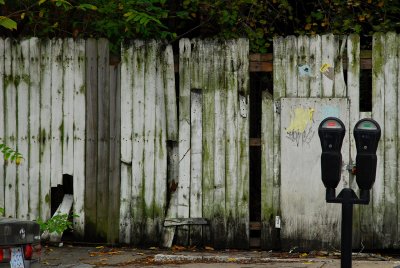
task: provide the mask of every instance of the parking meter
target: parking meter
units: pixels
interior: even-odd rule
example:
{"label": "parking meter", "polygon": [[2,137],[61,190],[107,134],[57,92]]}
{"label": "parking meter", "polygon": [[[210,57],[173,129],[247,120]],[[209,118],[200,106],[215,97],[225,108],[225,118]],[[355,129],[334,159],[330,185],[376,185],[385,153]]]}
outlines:
{"label": "parking meter", "polygon": [[322,150],[321,159],[321,168],[322,180],[326,188],[334,190],[337,186],[340,180],[342,161],[341,149],[344,136],[345,136],[345,127],[343,123],[340,119],[333,117],[328,117],[321,122],[318,129],[318,133],[320,138]]}
{"label": "parking meter", "polygon": [[377,158],[376,153],[381,133],[380,125],[375,121],[371,119],[360,119],[355,126],[353,131],[356,144],[357,153],[356,160],[356,181],[358,185],[361,190],[370,190],[374,183],[376,174]]}

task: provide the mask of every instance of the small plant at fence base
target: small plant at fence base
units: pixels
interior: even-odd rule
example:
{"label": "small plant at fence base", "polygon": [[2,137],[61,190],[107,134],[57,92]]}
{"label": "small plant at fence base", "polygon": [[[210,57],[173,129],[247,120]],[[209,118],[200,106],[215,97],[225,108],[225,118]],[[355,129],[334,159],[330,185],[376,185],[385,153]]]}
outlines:
{"label": "small plant at fence base", "polygon": [[[65,230],[70,229],[72,229],[72,223],[69,219],[69,215],[67,214],[63,214],[57,213],[57,214],[53,216],[53,217],[46,221],[41,220],[40,217],[37,221],[40,226],[40,228],[41,232],[45,232],[52,233],[54,232],[58,234],[62,234]],[[79,217],[78,215],[74,214],[73,213],[72,218]]]}
{"label": "small plant at fence base", "polygon": [[4,160],[7,162],[9,159],[12,163],[13,162],[15,161],[16,165],[20,165],[23,159],[23,158],[22,154],[5,145],[6,144],[0,144],[0,151],[4,156]]}

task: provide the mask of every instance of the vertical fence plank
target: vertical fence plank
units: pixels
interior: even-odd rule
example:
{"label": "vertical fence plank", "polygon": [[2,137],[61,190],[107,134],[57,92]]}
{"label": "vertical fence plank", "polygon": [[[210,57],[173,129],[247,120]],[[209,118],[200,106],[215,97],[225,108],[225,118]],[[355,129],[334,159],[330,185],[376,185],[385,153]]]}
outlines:
{"label": "vertical fence plank", "polygon": [[155,148],[155,123],[156,93],[156,67],[157,45],[157,41],[152,40],[147,43],[146,50],[145,61],[144,82],[145,80],[144,89],[145,102],[144,117],[145,119],[144,126],[145,139],[144,144],[144,172],[145,176],[144,185],[145,196],[144,197],[145,202],[144,204],[145,236],[144,243],[153,244],[156,239],[155,235],[154,210],[155,195],[154,191],[155,183],[155,154],[154,156]]}
{"label": "vertical fence plank", "polygon": [[[180,52],[179,57],[179,75],[180,79],[179,90],[179,171],[178,194],[178,217],[187,218],[189,217],[190,178],[190,105],[190,68],[191,46],[190,40],[186,39],[181,39],[179,45]],[[177,239],[177,243],[182,244],[187,244],[188,240],[188,227],[186,226],[178,228]]]}
{"label": "vertical fence plank", "polygon": [[384,162],[384,174],[383,178],[384,184],[384,219],[382,223],[383,225],[383,248],[393,247],[393,243],[397,243],[397,196],[397,178],[398,174],[397,169],[397,147],[398,143],[397,132],[398,113],[397,108],[397,94],[398,90],[397,77],[398,67],[397,44],[397,35],[393,32],[388,32],[385,37],[385,44],[384,56],[385,60],[384,69],[384,105],[385,109],[384,114],[384,123],[385,127],[383,132]]}
{"label": "vertical fence plank", "polygon": [[[202,72],[204,81],[203,96],[202,115],[203,121],[202,125],[203,133],[203,140],[202,144],[203,152],[202,159],[203,157],[203,197],[203,216],[211,221],[213,216],[213,206],[211,205],[213,202],[214,174],[214,96],[214,88],[212,87],[211,78],[213,72],[211,68],[212,60],[212,51],[213,47],[210,41],[204,41],[204,46],[202,62]],[[206,245],[211,242],[211,234],[206,232],[208,231],[213,232],[211,225],[209,229],[203,228],[203,236],[207,236],[205,238]]]}
{"label": "vertical fence plank", "polygon": [[226,245],[226,235],[225,202],[225,186],[226,188],[225,179],[225,133],[225,120],[226,116],[225,112],[226,102],[226,89],[224,83],[224,58],[222,54],[222,47],[219,45],[215,45],[213,53],[213,71],[214,75],[212,77],[214,78],[212,86],[215,88],[214,93],[214,112],[215,110],[214,141],[214,199],[213,203],[214,217],[212,224],[212,226],[214,233],[213,240],[214,238],[214,247],[219,248],[224,248]]}
{"label": "vertical fence plank", "polygon": [[[330,68],[331,67],[333,71],[335,67],[334,65],[335,43],[335,38],[333,34],[322,35],[321,40],[322,60],[322,64],[329,64]],[[327,77],[326,75],[322,75],[322,92],[321,96],[324,97],[332,97],[334,92],[333,90],[334,82],[333,77]]]}
{"label": "vertical fence plank", "polygon": [[162,57],[163,75],[163,79],[165,94],[164,92],[165,98],[165,102],[167,121],[167,139],[173,141],[178,141],[178,121],[177,108],[176,97],[175,82],[174,61],[174,57],[172,48],[169,44],[163,52]]}
{"label": "vertical fence plank", "polygon": [[[398,148],[400,147],[399,139],[400,135],[400,118],[399,114],[400,108],[400,95],[397,89],[397,143],[397,148]],[[397,85],[399,88],[400,84],[400,47],[399,43],[400,37],[398,34],[397,37],[397,68]],[[398,194],[396,199],[397,203],[397,235],[399,235],[400,233],[400,197]],[[398,149],[397,149],[397,176],[399,176],[400,174],[400,150]],[[397,193],[399,193],[400,189],[400,184],[398,181],[397,186]],[[399,245],[399,244],[395,242],[393,247],[398,249]],[[376,179],[380,179],[378,176]]]}
{"label": "vertical fence plank", "polygon": [[122,61],[121,66],[121,186],[120,209],[120,235],[119,242],[127,244],[135,241],[132,239],[138,239],[135,237],[131,237],[131,222],[130,218],[131,204],[132,176],[132,96],[132,61],[131,57],[133,52],[133,47],[122,47],[121,56]]}
{"label": "vertical fence plank", "polygon": [[[372,66],[373,66],[372,75],[372,117],[380,124],[382,136],[385,134],[385,129],[386,127],[384,118],[385,98],[384,68],[385,66],[384,62],[385,58],[385,36],[381,33],[375,33],[373,37]],[[382,245],[384,230],[383,231],[384,199],[384,186],[385,188],[384,179],[384,161],[385,163],[384,155],[385,143],[383,138],[378,147],[377,154],[377,165],[376,178],[382,178],[375,182],[374,187],[372,188],[373,222],[374,247],[381,247]]]}
{"label": "vertical fence plank", "polygon": [[98,163],[97,170],[97,194],[96,198],[97,206],[97,235],[101,240],[106,240],[108,227],[107,228],[109,208],[108,210],[109,203],[108,186],[109,186],[108,179],[109,149],[108,145],[110,136],[109,121],[109,101],[110,97],[109,86],[109,45],[107,40],[103,38],[98,40],[97,50],[98,64],[97,71],[98,69],[98,103],[97,101],[98,109],[98,113],[97,117],[98,123],[98,130],[97,159]]}
{"label": "vertical fence plank", "polygon": [[142,240],[144,227],[145,223],[143,219],[144,215],[143,207],[144,205],[144,195],[147,193],[143,191],[145,175],[144,172],[144,144],[145,140],[144,135],[144,125],[145,93],[144,89],[145,53],[145,42],[138,40],[133,43],[133,48],[130,52],[130,58],[126,60],[130,64],[129,69],[133,74],[133,78],[130,82],[132,87],[133,94],[132,111],[133,122],[132,129],[132,150],[134,157],[132,160],[132,193],[131,212],[132,210],[131,240],[134,245],[139,245]]}
{"label": "vertical fence plank", "polygon": [[[16,114],[17,116],[17,105],[15,81],[17,76],[16,72],[17,60],[16,49],[11,38],[7,38],[5,41],[5,77],[4,81],[5,93],[5,142],[9,147],[16,149],[17,121]],[[17,183],[17,174],[16,165],[8,163],[6,166],[5,183],[5,217],[16,217],[16,207],[17,193],[16,189]]]}
{"label": "vertical fence plank", "polygon": [[345,36],[335,36],[335,44],[334,65],[334,96],[337,97],[346,97],[347,93],[346,89],[346,85],[344,77],[343,65],[343,61],[344,53],[347,41],[347,37]]}
{"label": "vertical fence plank", "polygon": [[63,82],[64,93],[62,101],[63,101],[63,122],[62,145],[63,163],[62,170],[63,174],[73,175],[73,148],[74,143],[73,134],[74,104],[74,68],[75,68],[73,59],[75,50],[75,42],[72,38],[64,39],[63,46]]}
{"label": "vertical fence plank", "polygon": [[[191,169],[190,196],[190,218],[198,218],[202,217],[202,147],[202,93],[200,89],[192,89],[191,92],[191,153],[190,161]],[[201,240],[202,232],[201,227],[193,226],[190,231],[190,245],[197,245],[201,244],[202,238]],[[197,62],[196,68],[200,67]]]}
{"label": "vertical fence plank", "polygon": [[111,66],[110,67],[110,139],[109,148],[110,152],[109,184],[109,194],[110,198],[108,223],[107,242],[112,245],[117,244],[119,235],[119,228],[120,186],[120,159],[119,161],[120,153],[120,89],[120,64]]}
{"label": "vertical fence plank", "polygon": [[310,36],[310,46],[309,51],[310,49],[310,54],[309,58],[310,60],[309,65],[311,70],[310,87],[310,97],[321,97],[321,75],[320,68],[322,64],[322,58],[321,41],[321,37],[320,35]]}
{"label": "vertical fence plank", "polygon": [[[190,209],[189,214],[191,218],[197,218],[202,217],[202,139],[202,98],[203,76],[201,62],[203,54],[202,55],[203,41],[196,39],[192,41],[191,72],[191,89],[190,102],[191,116],[190,114],[191,122],[190,121],[191,129],[191,137],[190,144],[191,150],[190,163],[191,169],[190,192]],[[198,246],[202,244],[202,226],[190,226],[190,245]]]}
{"label": "vertical fence plank", "polygon": [[62,166],[63,157],[62,150],[62,142],[64,133],[63,116],[63,96],[64,92],[63,85],[63,40],[61,39],[52,39],[52,51],[51,66],[52,70],[51,81],[52,79],[51,88],[51,105],[51,126],[52,130],[51,149],[51,186],[53,187],[62,184],[63,173]]}
{"label": "vertical fence plank", "polygon": [[237,198],[238,202],[238,222],[236,234],[237,237],[235,241],[237,243],[237,247],[245,249],[249,247],[249,197],[250,193],[249,162],[249,128],[250,102],[249,98],[250,94],[249,77],[249,43],[248,39],[243,39],[238,39],[238,86],[239,102],[238,125],[238,194]]}
{"label": "vertical fence plank", "polygon": [[18,151],[24,155],[25,161],[17,169],[17,177],[18,185],[17,190],[18,194],[17,205],[17,217],[23,219],[28,219],[29,199],[29,181],[28,183],[29,167],[29,130],[27,120],[29,117],[29,85],[30,81],[29,72],[29,63],[30,59],[29,54],[29,39],[25,39],[16,44],[17,50],[17,66],[15,66],[17,70],[16,91],[17,89],[17,145]]}
{"label": "vertical fence plank", "polygon": [[285,51],[284,55],[286,58],[286,74],[287,72],[285,83],[286,81],[286,93],[287,97],[296,97],[298,94],[297,76],[298,72],[298,66],[297,59],[298,61],[297,52],[297,38],[294,36],[289,36],[285,38]]}
{"label": "vertical fence plank", "polygon": [[29,154],[30,157],[29,162],[29,176],[28,174],[29,182],[29,220],[35,220],[38,218],[40,210],[40,203],[39,189],[40,181],[39,172],[40,166],[39,162],[40,154],[40,138],[39,140],[40,132],[40,79],[41,75],[40,64],[40,42],[38,38],[31,38],[29,41],[29,49],[30,55],[29,59],[30,63],[29,68],[30,86],[29,90],[30,94],[29,99]]}
{"label": "vertical fence plank", "polygon": [[[4,65],[5,61],[4,49],[5,45],[4,39],[0,37],[0,144],[4,144],[5,140],[5,86],[4,79],[6,78],[5,75]],[[4,208],[5,202],[4,198],[5,190],[5,176],[4,157],[0,157],[0,207]]]}
{"label": "vertical fence plank", "polygon": [[226,114],[226,120],[225,124],[226,130],[226,210],[227,232],[226,236],[227,242],[227,247],[237,247],[236,236],[236,231],[239,224],[238,217],[238,197],[237,193],[238,187],[238,118],[238,91],[238,53],[237,42],[233,41],[228,41],[226,48],[225,75],[225,80],[227,91],[225,112]]}
{"label": "vertical fence plank", "polygon": [[90,38],[86,42],[85,48],[86,52],[85,63],[86,80],[85,84],[86,94],[85,102],[86,101],[85,117],[86,121],[86,132],[85,155],[91,158],[93,160],[85,162],[85,205],[84,203],[85,211],[85,237],[92,240],[96,237],[95,233],[96,229],[97,208],[96,203],[97,181],[97,167],[98,163],[97,158],[97,136],[98,122],[97,118],[98,110],[97,102],[98,98],[97,85],[98,85],[97,70],[97,40]]}
{"label": "vertical fence plank", "polygon": [[153,236],[153,243],[158,243],[164,221],[167,193],[167,148],[166,144],[167,134],[166,112],[165,101],[164,88],[163,71],[164,67],[162,64],[161,56],[163,52],[161,50],[161,44],[157,42],[156,67],[155,88],[156,92],[155,101],[155,150],[155,159],[154,164],[155,168],[154,187],[154,193],[153,216],[155,228]]}
{"label": "vertical fence plank", "polygon": [[50,219],[51,209],[51,194],[50,190],[51,180],[51,136],[52,138],[51,129],[51,73],[52,45],[51,40],[48,39],[41,41],[40,58],[40,136],[40,208],[40,217],[44,220]]}
{"label": "vertical fence plank", "polygon": [[[172,187],[178,182],[179,158],[178,160],[179,155],[178,142],[178,120],[176,96],[175,83],[174,58],[173,51],[171,46],[167,46],[163,54],[162,59],[164,69],[163,70],[164,91],[165,99],[167,122],[167,139],[170,143],[167,143],[167,161],[168,165],[167,172],[167,184],[169,188],[167,199],[168,207],[166,207],[166,218],[173,218],[177,217],[177,193],[175,188]],[[162,241],[163,245],[169,247],[173,241],[173,237],[175,233],[175,227],[165,227]]]}
{"label": "vertical fence plank", "polygon": [[[73,212],[80,216],[73,219],[74,231],[78,235],[82,237],[84,233],[85,215],[85,191],[87,190],[85,187],[85,168],[86,160],[85,153],[86,113],[86,91],[87,93],[85,82],[86,69],[85,50],[85,40],[81,39],[77,39],[75,42],[73,54],[73,77],[74,81],[73,102],[73,127],[74,125],[73,134],[73,182],[74,204]],[[90,159],[90,155],[86,156]]]}
{"label": "vertical fence plank", "polygon": [[310,49],[309,51],[310,41],[308,36],[299,36],[297,39],[297,64],[296,68],[297,78],[298,92],[297,96],[300,97],[309,97],[310,95],[310,77],[306,74],[302,74],[299,69],[305,66],[308,66],[310,57],[309,58]]}
{"label": "vertical fence plank", "polygon": [[273,100],[271,95],[266,91],[262,91],[262,109],[261,132],[261,144],[262,148],[261,161],[261,218],[262,225],[261,236],[261,248],[272,248],[272,239],[275,228],[274,223],[274,206],[273,193],[274,187],[273,182],[274,178],[273,161],[274,156],[273,145],[273,119],[274,115],[273,106]]}
{"label": "vertical fence plank", "polygon": [[[273,50],[274,61],[273,65],[274,71],[273,75],[274,95],[274,115],[273,124],[274,128],[273,135],[273,153],[274,151],[273,168],[274,172],[273,177],[273,217],[280,216],[280,183],[281,165],[280,150],[281,146],[280,137],[280,98],[285,97],[286,93],[286,75],[285,77],[287,63],[286,58],[285,43],[283,37],[274,38],[274,52]],[[278,246],[278,242],[279,230],[275,228],[274,219],[271,222],[272,226],[270,227],[273,231],[270,237],[263,237],[264,241],[261,243],[267,246]]]}
{"label": "vertical fence plank", "polygon": [[[347,96],[350,101],[350,116],[349,120],[350,124],[348,134],[349,132],[350,146],[350,159],[349,163],[355,164],[356,150],[355,142],[353,134],[353,127],[359,119],[360,82],[359,78],[360,74],[360,37],[356,34],[350,34],[347,39],[347,57],[348,61],[347,76]],[[368,241],[373,242],[367,237],[373,232],[365,232],[366,228],[370,228],[371,222],[367,219],[372,217],[371,213],[369,217],[365,218],[360,221],[360,216],[362,216],[364,212],[372,212],[369,206],[354,206],[353,228],[354,232],[353,239],[353,245],[360,245],[360,241],[364,243]],[[350,187],[354,189],[357,188],[354,176],[350,174]]]}

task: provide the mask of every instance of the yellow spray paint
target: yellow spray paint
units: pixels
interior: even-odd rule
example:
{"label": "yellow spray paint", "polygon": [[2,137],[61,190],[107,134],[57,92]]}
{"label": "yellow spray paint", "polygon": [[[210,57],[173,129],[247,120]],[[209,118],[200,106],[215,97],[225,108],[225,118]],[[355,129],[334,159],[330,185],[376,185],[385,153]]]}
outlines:
{"label": "yellow spray paint", "polygon": [[309,124],[311,125],[313,119],[314,109],[310,108],[305,108],[299,107],[294,110],[294,115],[293,115],[289,126],[286,130],[287,133],[293,132],[304,133],[306,129],[306,128]]}

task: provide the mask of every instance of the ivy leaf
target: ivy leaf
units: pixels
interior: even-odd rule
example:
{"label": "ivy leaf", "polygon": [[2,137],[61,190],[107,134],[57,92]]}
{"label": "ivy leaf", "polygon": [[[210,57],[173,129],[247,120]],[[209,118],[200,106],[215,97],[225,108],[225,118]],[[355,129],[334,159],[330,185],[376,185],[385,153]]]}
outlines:
{"label": "ivy leaf", "polygon": [[17,23],[13,20],[3,16],[0,16],[0,26],[2,26],[7,29],[12,30],[16,30],[17,28]]}
{"label": "ivy leaf", "polygon": [[86,10],[95,10],[93,11],[97,10],[97,6],[90,4],[89,4],[83,3],[85,4],[81,4],[77,7],[80,9],[85,11]]}

